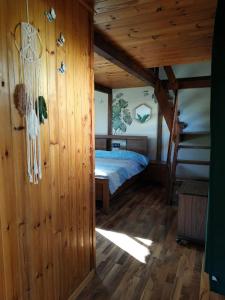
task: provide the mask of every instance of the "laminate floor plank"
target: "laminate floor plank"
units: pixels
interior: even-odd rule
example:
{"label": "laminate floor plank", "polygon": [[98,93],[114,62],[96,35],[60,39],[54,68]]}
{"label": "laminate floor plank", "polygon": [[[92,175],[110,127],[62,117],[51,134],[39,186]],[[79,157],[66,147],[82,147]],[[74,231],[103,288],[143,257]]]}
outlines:
{"label": "laminate floor plank", "polygon": [[83,291],[77,299],[82,300],[166,300],[170,299],[175,300],[195,300],[199,299],[199,295],[203,249],[199,247],[189,244],[185,246],[178,245],[176,241],[177,219],[177,211],[176,207],[167,206],[163,200],[163,191],[161,187],[157,186],[136,186],[136,187],[124,193],[117,199],[111,203],[110,213],[107,215],[102,214],[100,210],[97,210],[96,224],[97,264],[96,276],[93,279]]}

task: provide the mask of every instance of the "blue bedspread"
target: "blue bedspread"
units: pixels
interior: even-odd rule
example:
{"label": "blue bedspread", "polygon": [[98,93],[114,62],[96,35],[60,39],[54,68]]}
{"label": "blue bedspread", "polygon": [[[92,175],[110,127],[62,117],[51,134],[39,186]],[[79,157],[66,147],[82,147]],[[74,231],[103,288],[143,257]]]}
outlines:
{"label": "blue bedspread", "polygon": [[127,180],[141,172],[148,165],[149,159],[145,156],[135,152],[129,151],[108,151],[96,150],[96,159],[95,176],[102,178],[109,178],[109,188],[111,195]]}

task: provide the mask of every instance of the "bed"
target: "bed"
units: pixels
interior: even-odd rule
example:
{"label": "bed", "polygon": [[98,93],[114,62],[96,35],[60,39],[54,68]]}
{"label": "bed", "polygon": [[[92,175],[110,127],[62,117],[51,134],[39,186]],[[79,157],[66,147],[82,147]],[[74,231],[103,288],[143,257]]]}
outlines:
{"label": "bed", "polygon": [[96,199],[103,201],[103,211],[107,213],[110,205],[110,199],[114,198],[140,178],[149,161],[148,154],[148,140],[146,136],[121,136],[109,135],[105,136],[96,136],[96,158],[95,177],[96,195]]}

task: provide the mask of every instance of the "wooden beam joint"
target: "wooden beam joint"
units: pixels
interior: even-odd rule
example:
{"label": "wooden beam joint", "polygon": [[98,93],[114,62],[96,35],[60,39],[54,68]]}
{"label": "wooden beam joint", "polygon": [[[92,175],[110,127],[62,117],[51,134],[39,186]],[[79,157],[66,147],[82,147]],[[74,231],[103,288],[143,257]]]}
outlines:
{"label": "wooden beam joint", "polygon": [[[177,81],[178,85],[178,89],[183,89],[200,88],[204,88],[211,87],[211,77],[209,76],[202,76],[202,77],[184,78],[178,78]],[[175,85],[168,80],[162,80],[163,87],[169,90],[174,90],[175,86]]]}
{"label": "wooden beam joint", "polygon": [[110,88],[95,82],[95,90],[103,93],[110,94],[112,93],[112,89]]}
{"label": "wooden beam joint", "polygon": [[168,100],[168,95],[166,90],[162,84],[161,80],[157,76],[151,68],[147,70],[137,61],[123,49],[111,41],[106,37],[102,33],[95,29],[94,34],[94,51],[99,55],[103,57],[112,63],[116,65],[132,75],[147,83],[149,85],[155,87],[155,94],[159,104],[162,113],[169,129],[171,131],[172,127],[173,117],[173,111],[170,104]]}
{"label": "wooden beam joint", "polygon": [[168,80],[174,92],[175,94],[178,89],[179,89],[179,85],[174,73],[174,72],[171,66],[164,66],[164,69],[168,78]]}

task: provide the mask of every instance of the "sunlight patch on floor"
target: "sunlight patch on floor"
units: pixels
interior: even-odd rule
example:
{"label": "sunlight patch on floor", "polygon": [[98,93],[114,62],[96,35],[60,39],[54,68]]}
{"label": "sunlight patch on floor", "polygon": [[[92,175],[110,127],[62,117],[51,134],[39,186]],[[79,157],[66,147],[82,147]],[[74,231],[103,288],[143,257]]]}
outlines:
{"label": "sunlight patch on floor", "polygon": [[153,242],[152,241],[152,240],[140,238],[138,237],[136,237],[134,238],[143,244],[149,247],[150,246],[151,246]]}
{"label": "sunlight patch on floor", "polygon": [[146,259],[150,254],[150,250],[147,248],[151,246],[153,242],[150,240],[137,237],[131,237],[125,234],[107,230],[99,229],[101,228],[96,228],[96,231],[104,237],[106,238],[123,250],[125,251],[140,262],[142,263],[146,263]]}

